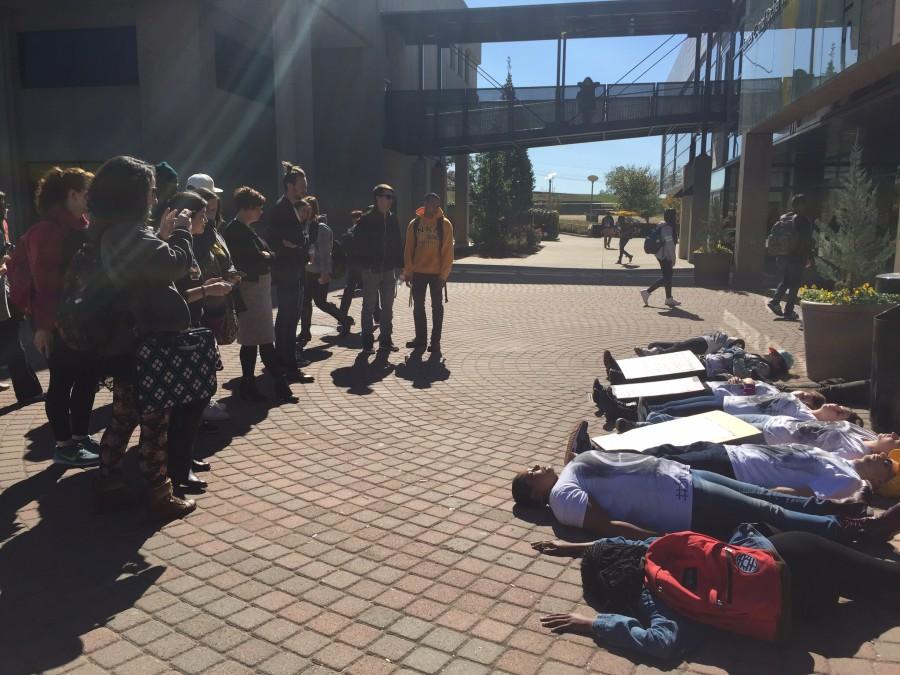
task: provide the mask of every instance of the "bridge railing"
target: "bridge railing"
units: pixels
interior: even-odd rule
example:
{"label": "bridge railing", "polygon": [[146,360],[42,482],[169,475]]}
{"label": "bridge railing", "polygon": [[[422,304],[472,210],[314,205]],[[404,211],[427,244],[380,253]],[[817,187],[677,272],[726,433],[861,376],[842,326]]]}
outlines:
{"label": "bridge railing", "polygon": [[545,134],[555,135],[582,134],[604,128],[639,128],[677,122],[696,121],[698,126],[705,120],[721,119],[725,112],[725,82],[711,82],[708,98],[702,82],[695,91],[694,83],[598,84],[592,96],[585,96],[578,87],[520,87],[511,92],[501,89],[471,89],[388,91],[386,98],[386,146],[412,154],[437,152],[446,147],[463,147],[492,139],[524,139]]}

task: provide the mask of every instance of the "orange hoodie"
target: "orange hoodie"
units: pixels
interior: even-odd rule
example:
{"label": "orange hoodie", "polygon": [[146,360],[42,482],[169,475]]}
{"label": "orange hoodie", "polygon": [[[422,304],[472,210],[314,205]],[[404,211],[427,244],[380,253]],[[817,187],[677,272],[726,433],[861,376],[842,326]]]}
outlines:
{"label": "orange hoodie", "polygon": [[[429,274],[437,274],[444,282],[448,278],[452,267],[454,246],[453,233],[453,228],[450,220],[445,217],[442,209],[438,208],[434,217],[429,218],[425,216],[424,207],[419,207],[415,213],[420,222],[417,236],[415,232],[415,218],[410,222],[407,229],[404,257],[404,273],[408,276],[414,273]],[[439,240],[436,226],[439,218],[443,218],[443,237],[442,248],[439,252]]]}

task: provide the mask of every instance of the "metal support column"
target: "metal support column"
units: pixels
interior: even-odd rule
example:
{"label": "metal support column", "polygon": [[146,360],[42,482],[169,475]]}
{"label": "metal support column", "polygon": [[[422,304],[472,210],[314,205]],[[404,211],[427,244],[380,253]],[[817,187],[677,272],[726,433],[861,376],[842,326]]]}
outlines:
{"label": "metal support column", "polygon": [[561,88],[560,90],[561,82],[562,48],[562,39],[561,37],[557,39],[557,67],[556,72],[555,107],[555,122],[558,123],[561,117]]}
{"label": "metal support column", "polygon": [[417,64],[418,86],[419,91],[424,90],[425,84],[424,45],[419,43],[418,47]]}
{"label": "metal support column", "polygon": [[567,33],[562,33],[562,50],[561,73],[560,104],[560,121],[565,121],[566,113],[565,115],[566,82],[567,48]]}
{"label": "metal support column", "polygon": [[443,90],[443,79],[442,56],[443,51],[441,45],[438,44],[435,46],[436,50],[436,90]]}
{"label": "metal support column", "polygon": [[701,147],[701,154],[707,154],[707,137],[709,130],[709,122],[711,103],[711,72],[712,50],[712,34],[707,32],[706,43],[706,53],[704,83],[703,116],[703,121]]}

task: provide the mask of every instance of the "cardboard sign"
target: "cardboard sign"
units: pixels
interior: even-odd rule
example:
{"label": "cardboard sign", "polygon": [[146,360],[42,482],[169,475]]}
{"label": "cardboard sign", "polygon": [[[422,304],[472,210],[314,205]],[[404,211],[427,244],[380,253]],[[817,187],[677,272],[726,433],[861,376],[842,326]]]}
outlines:
{"label": "cardboard sign", "polygon": [[690,376],[706,376],[706,369],[704,365],[693,352],[687,351],[673,352],[675,353],[630,358],[617,361],[618,365],[626,380],[630,383],[666,379],[680,378]]}
{"label": "cardboard sign", "polygon": [[661,380],[640,383],[616,385],[611,386],[613,395],[620,400],[635,400],[641,398],[646,400],[671,399],[698,394],[707,391],[707,387],[697,376],[673,379]]}
{"label": "cardboard sign", "polygon": [[613,434],[592,438],[603,450],[625,450],[642,451],[652,447],[667,444],[682,446],[701,441],[736,444],[761,438],[761,432],[751,425],[727,413],[720,411],[713,411],[635,429],[622,434]]}

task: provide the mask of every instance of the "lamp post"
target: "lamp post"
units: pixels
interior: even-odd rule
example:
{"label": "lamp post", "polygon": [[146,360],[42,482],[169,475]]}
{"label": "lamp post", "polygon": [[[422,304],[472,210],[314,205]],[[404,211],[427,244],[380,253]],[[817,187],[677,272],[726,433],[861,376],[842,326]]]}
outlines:
{"label": "lamp post", "polygon": [[552,210],[552,182],[556,175],[556,172],[550,172],[546,177],[548,181],[548,198],[547,202],[548,210]]}
{"label": "lamp post", "polygon": [[586,178],[591,182],[591,193],[588,222],[592,222],[593,210],[594,184],[599,178],[595,175],[590,175]]}

